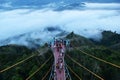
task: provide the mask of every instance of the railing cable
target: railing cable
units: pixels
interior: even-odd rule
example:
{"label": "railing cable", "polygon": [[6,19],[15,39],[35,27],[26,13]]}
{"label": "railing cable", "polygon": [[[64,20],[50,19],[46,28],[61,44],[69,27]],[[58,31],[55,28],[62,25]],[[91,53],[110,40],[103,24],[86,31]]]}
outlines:
{"label": "railing cable", "polygon": [[93,75],[101,80],[105,80],[104,79],[96,74],[85,67],[73,59],[68,55],[66,56],[69,58],[75,63],[84,69],[89,72]]}

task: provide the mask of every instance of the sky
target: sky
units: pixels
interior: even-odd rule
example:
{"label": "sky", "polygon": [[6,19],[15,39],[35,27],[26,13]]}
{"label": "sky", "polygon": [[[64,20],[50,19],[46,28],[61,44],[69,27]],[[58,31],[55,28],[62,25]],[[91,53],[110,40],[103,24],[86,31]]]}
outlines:
{"label": "sky", "polygon": [[86,4],[83,10],[78,9],[66,10],[60,11],[56,11],[52,9],[48,8],[39,9],[33,10],[35,9],[18,9],[3,11],[5,10],[0,10],[0,40],[2,40],[18,35],[30,32],[41,31],[45,29],[47,27],[58,27],[68,32],[74,31],[75,33],[79,34],[88,38],[100,39],[102,36],[101,37],[101,32],[102,30],[106,30],[117,31],[117,33],[120,33],[120,3],[84,3]]}

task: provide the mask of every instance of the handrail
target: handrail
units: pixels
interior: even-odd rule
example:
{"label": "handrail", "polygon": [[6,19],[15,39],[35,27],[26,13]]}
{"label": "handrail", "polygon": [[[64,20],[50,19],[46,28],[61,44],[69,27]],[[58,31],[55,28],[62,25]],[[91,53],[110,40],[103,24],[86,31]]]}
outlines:
{"label": "handrail", "polygon": [[48,60],[45,61],[39,68],[28,77],[24,80],[28,80],[32,77],[39,71],[43,68],[41,67],[44,67],[47,62],[53,57],[51,55],[48,59]]}
{"label": "handrail", "polygon": [[68,55],[66,56],[69,58],[75,63],[84,69],[89,72],[93,75],[101,80],[105,80],[104,79],[96,74],[85,67],[73,59]]}

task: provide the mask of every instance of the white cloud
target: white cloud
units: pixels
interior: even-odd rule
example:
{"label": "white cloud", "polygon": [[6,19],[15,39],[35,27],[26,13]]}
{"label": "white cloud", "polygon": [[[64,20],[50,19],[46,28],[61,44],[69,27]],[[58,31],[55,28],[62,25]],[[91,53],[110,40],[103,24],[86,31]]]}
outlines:
{"label": "white cloud", "polygon": [[120,3],[100,3],[102,4],[98,3],[89,3],[85,2],[86,8],[91,9],[120,9]]}
{"label": "white cloud", "polygon": [[[0,12],[0,40],[17,35],[29,32],[42,30],[46,27],[51,26],[60,26],[62,29],[70,32],[73,31],[86,37],[93,37],[98,38],[98,35],[100,35],[100,31],[98,30],[104,29],[102,30],[107,30],[118,31],[116,32],[120,33],[120,15],[119,10],[104,10],[106,9],[100,10],[88,10],[90,9],[82,10],[69,10],[59,11],[45,10],[47,9],[37,10],[33,11],[29,9],[18,9],[16,10]],[[87,6],[90,7],[92,7],[92,3],[91,6]],[[98,5],[97,3],[95,7]]]}

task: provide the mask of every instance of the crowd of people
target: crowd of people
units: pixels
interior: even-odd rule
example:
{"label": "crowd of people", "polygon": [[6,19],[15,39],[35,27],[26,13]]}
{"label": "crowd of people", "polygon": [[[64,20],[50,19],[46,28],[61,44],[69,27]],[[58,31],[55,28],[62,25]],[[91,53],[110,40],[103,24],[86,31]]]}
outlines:
{"label": "crowd of people", "polygon": [[[57,53],[53,53],[58,56],[57,57],[56,59],[57,59],[55,63],[54,76],[56,76],[56,70],[60,71],[59,72],[60,74],[62,70],[63,72],[64,66],[64,60],[65,52],[65,48],[69,46],[70,45],[70,41],[68,40],[61,39],[57,39],[53,38],[55,39],[49,44],[52,49],[53,50]],[[55,57],[56,57],[56,56],[55,55]]]}
{"label": "crowd of people", "polygon": [[54,41],[50,43],[50,48],[51,46],[53,50],[57,50],[56,51],[55,55],[57,55],[57,59],[55,63],[54,75],[56,78],[57,73],[56,75],[56,70],[60,71],[59,72],[60,74],[62,70],[63,72],[64,66],[64,60],[65,50],[65,46],[66,48],[69,44],[69,41],[61,39],[55,39],[54,37]]}
{"label": "crowd of people", "polygon": [[63,66],[63,62],[64,58],[63,60],[64,56],[64,52],[65,52],[64,48],[66,45],[66,41],[62,40],[63,39],[57,40],[59,39],[54,39],[54,47],[56,47],[58,55],[58,59],[56,65],[56,69],[59,69],[59,72],[61,72],[63,68],[64,64]]}

